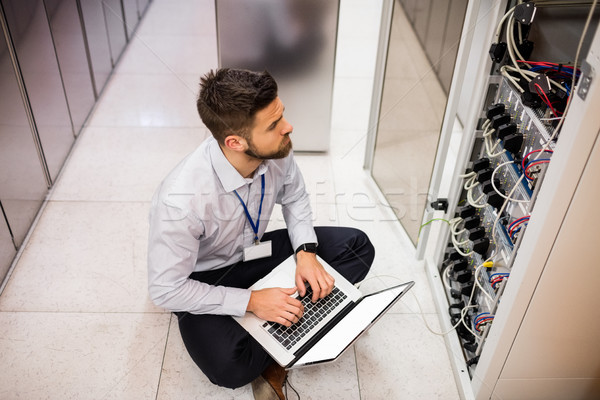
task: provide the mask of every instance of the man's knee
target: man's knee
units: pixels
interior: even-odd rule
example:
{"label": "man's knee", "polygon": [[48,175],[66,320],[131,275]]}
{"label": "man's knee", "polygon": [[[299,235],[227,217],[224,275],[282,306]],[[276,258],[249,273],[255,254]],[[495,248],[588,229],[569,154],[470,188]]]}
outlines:
{"label": "man's knee", "polygon": [[241,387],[249,383],[262,373],[272,360],[260,345],[238,324],[229,317],[212,315],[196,315],[181,313],[179,317],[179,326],[182,339],[191,358],[213,384],[232,389]]}
{"label": "man's knee", "polygon": [[212,383],[219,386],[231,389],[235,389],[246,385],[258,377],[262,371],[250,371],[247,366],[243,366],[236,362],[226,363],[221,361],[217,368],[211,368],[210,371],[203,371]]}
{"label": "man's knee", "polygon": [[348,227],[315,227],[319,241],[318,254],[348,280],[353,283],[361,281],[368,273],[375,257],[375,249],[367,235],[360,229]]}

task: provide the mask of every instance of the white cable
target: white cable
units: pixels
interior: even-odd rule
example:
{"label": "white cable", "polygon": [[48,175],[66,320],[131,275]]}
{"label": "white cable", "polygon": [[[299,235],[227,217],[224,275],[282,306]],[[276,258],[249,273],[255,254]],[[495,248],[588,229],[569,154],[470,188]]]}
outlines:
{"label": "white cable", "polygon": [[[575,86],[577,66],[581,49],[595,9],[598,0],[594,0],[590,8],[590,10],[578,44],[575,57],[573,63],[573,72],[571,88],[571,96],[569,96],[562,116],[555,128],[551,136],[546,143],[542,146],[541,151],[536,154],[532,161],[537,160],[549,147],[552,142],[556,137],[563,124],[573,98],[573,94],[576,93],[577,87]],[[505,200],[501,208],[498,212],[497,216],[493,224],[492,235],[492,239],[495,241],[496,228],[502,214],[508,203],[508,199]],[[524,174],[522,174],[509,194],[508,197],[512,197],[512,195],[518,186],[524,178]]]}
{"label": "white cable", "polygon": [[470,256],[472,253],[472,251],[466,253],[461,250],[459,246],[456,242],[456,240],[454,236],[451,236],[452,242],[455,249],[461,256],[466,257]]}
{"label": "white cable", "polygon": [[524,78],[528,81],[528,82],[532,80],[525,74],[523,72],[519,66],[513,49],[510,40],[510,36],[511,36],[509,32],[513,30],[509,28],[508,27],[512,27],[512,26],[514,19],[512,16],[509,19],[508,25],[507,29],[506,30],[506,35],[507,47],[510,59],[512,62],[516,71],[517,72]]}
{"label": "white cable", "polygon": [[509,164],[513,164],[515,162],[513,161],[509,161],[502,163],[497,166],[492,173],[491,178],[491,182],[494,189],[500,196],[507,200],[519,203],[528,203],[532,200],[517,199],[511,198],[505,195],[499,191],[494,182],[494,178],[497,171],[502,167]]}
{"label": "white cable", "polygon": [[490,126],[488,125],[484,130],[482,136],[484,137],[488,137],[492,135],[495,131],[495,128],[489,129]]}
{"label": "white cable", "polygon": [[495,41],[498,42],[502,28],[503,23],[505,22],[508,17],[512,15],[516,7],[516,6],[508,10],[504,16],[503,16],[498,25],[496,30],[495,37],[496,38]]}
{"label": "white cable", "polygon": [[[480,288],[481,292],[491,301],[491,305],[495,302],[493,298],[483,287],[479,282],[478,275],[480,271],[481,268],[483,268],[483,264],[476,268],[474,276],[475,281],[476,285]],[[490,304],[488,304],[488,308],[492,308]]]}
{"label": "white cable", "polygon": [[[512,46],[514,52],[519,61],[520,60],[524,61],[524,65],[528,68],[531,68],[531,65],[526,62],[524,57],[521,54],[516,43],[514,35],[514,31],[513,27],[515,22],[514,16],[514,14],[509,23],[513,23],[511,25],[507,27],[507,38],[511,42],[507,43],[507,46]],[[520,28],[521,24],[517,22],[518,27]]]}
{"label": "white cable", "polygon": [[[548,78],[549,82],[559,89],[563,90],[562,91],[566,92],[566,88],[563,85],[556,81],[552,79]],[[522,73],[533,78],[542,74],[533,71],[521,70]],[[505,71],[509,70],[511,71],[518,72],[516,68],[506,65],[502,67],[501,66],[501,71],[503,67]]]}
{"label": "white cable", "polygon": [[[428,324],[426,320],[420,303],[415,295],[413,294],[419,308],[423,320],[428,330],[432,333],[436,335],[444,336],[454,330],[461,323],[473,334],[476,339],[481,340],[481,336],[475,332],[465,323],[464,318],[468,310],[477,306],[475,305],[470,305],[475,291],[475,286],[474,286],[466,306],[461,311],[461,317],[459,321],[447,331],[442,333],[434,331]],[[577,50],[573,68],[572,93],[575,93],[576,87],[575,88],[576,70],[577,62],[585,34],[586,33],[597,2],[597,0],[594,0],[590,10]],[[571,102],[573,95],[570,95],[563,115],[549,140],[544,145],[541,151],[535,156],[534,161],[538,159],[554,139],[563,123]],[[495,238],[496,227],[503,212],[510,198],[524,177],[522,174],[506,199],[498,213],[493,225],[492,238]],[[501,26],[505,19],[515,10],[513,6],[505,15],[500,22],[496,35],[497,39],[499,37]],[[475,278],[477,278],[478,270],[487,262],[491,261],[496,254],[497,249],[492,253],[475,272]],[[477,284],[488,297],[490,295],[484,290],[483,290],[476,279]],[[457,221],[459,225],[461,219],[450,220]],[[457,249],[460,255],[461,252]]]}
{"label": "white cable", "polygon": [[500,68],[501,75],[508,79],[520,93],[524,93],[526,91],[518,84],[519,79],[512,76],[507,72],[507,65],[505,65]]}
{"label": "white cable", "polygon": [[479,185],[479,183],[477,180],[477,175],[475,172],[474,175],[473,175],[466,181],[465,182],[464,186],[463,186],[465,190],[469,190]]}
{"label": "white cable", "polygon": [[479,201],[486,195],[482,194],[478,199],[473,199],[471,190],[470,192],[469,190],[467,193],[467,201],[472,207],[479,208],[483,208],[487,206],[487,203],[479,203]]}
{"label": "white cable", "polygon": [[492,140],[489,136],[484,139],[486,149],[486,153],[489,158],[495,158],[499,156],[500,156],[506,152],[505,148],[496,153],[493,153],[496,148],[498,147],[502,140],[498,139],[493,146],[492,145],[489,141]]}
{"label": "white cable", "polygon": [[466,323],[466,321],[464,321],[464,317],[466,316],[468,309],[477,307],[477,305],[469,305],[464,307],[461,311],[461,317],[460,322],[462,322],[465,327],[470,333],[474,335],[479,343],[481,339],[480,335],[473,330],[471,329],[470,324]]}
{"label": "white cable", "polygon": [[459,254],[465,257],[467,257],[472,254],[472,251],[471,251],[467,253],[463,252],[460,246],[466,242],[464,242],[458,243],[456,236],[457,236],[464,232],[466,230],[464,229],[460,230],[462,231],[456,232],[456,227],[462,222],[462,218],[457,218],[450,221],[451,223],[450,227],[451,231],[451,239],[453,246]]}
{"label": "white cable", "polygon": [[[424,313],[421,305],[417,297],[414,292],[415,291],[410,291],[410,292],[415,300],[419,309],[419,313],[426,327],[432,334],[440,336],[444,336],[456,329],[463,321],[462,310],[461,311],[461,319],[454,325],[450,329],[445,332],[438,332],[432,329],[429,325],[425,317],[425,313]],[[401,280],[398,277],[390,275],[376,275],[378,276],[373,276],[366,279],[361,282],[362,285],[366,280],[385,277],[389,277],[394,279]],[[475,307],[474,305],[469,308]]]}
{"label": "white cable", "polygon": [[491,121],[490,119],[486,119],[486,121],[482,124],[482,128],[484,131],[491,125]]}
{"label": "white cable", "polygon": [[[516,26],[518,27],[519,43],[521,43],[522,45],[523,42],[522,27],[520,23]],[[521,5],[523,3],[522,0],[518,0],[518,5]]]}
{"label": "white cable", "polygon": [[452,288],[451,285],[449,281],[449,276],[450,266],[448,265],[443,272],[442,277],[442,281],[444,285],[444,286],[449,292]]}

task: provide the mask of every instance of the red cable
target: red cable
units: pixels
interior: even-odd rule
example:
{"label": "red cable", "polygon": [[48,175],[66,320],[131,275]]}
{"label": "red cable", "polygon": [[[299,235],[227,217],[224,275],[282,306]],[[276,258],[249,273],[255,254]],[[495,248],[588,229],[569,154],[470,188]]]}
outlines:
{"label": "red cable", "polygon": [[551,110],[556,117],[560,117],[559,116],[557,112],[552,105],[552,104],[539,84],[535,83],[536,91],[539,94],[537,95],[543,96],[543,101],[545,98],[545,103]]}
{"label": "red cable", "polygon": [[533,161],[535,162],[531,162],[524,171],[525,176],[531,180],[533,180],[533,178],[528,174],[528,170],[533,166],[538,165],[544,163],[549,163],[549,161]]}

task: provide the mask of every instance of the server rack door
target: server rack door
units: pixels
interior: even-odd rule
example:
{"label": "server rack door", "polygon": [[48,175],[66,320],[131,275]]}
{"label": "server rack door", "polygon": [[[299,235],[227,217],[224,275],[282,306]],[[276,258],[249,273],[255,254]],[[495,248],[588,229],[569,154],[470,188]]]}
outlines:
{"label": "server rack door", "polygon": [[[42,203],[48,188],[44,171],[37,152],[31,127],[17,79],[10,50],[7,44],[7,37],[3,35],[0,39],[0,85],[2,92],[0,99],[0,200],[16,246],[20,246]],[[1,14],[3,28],[7,28],[4,19]]]}
{"label": "server rack door", "polygon": [[2,0],[6,16],[7,23],[14,46],[19,67],[22,74],[25,89],[33,115],[43,154],[51,179],[55,179],[74,141],[74,135],[62,81],[51,36],[44,5],[41,0]]}
{"label": "server rack door", "polygon": [[50,27],[67,99],[75,134],[79,133],[95,102],[94,90],[86,51],[83,30],[78,11],[76,0],[46,0],[45,4]]}

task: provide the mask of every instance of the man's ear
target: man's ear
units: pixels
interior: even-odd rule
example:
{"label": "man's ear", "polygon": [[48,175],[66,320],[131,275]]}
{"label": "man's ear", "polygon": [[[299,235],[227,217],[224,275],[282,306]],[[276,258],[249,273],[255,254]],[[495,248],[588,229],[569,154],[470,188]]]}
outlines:
{"label": "man's ear", "polygon": [[245,151],[248,147],[246,140],[242,137],[241,136],[232,134],[232,135],[227,136],[224,141],[224,143],[225,147],[234,151]]}

